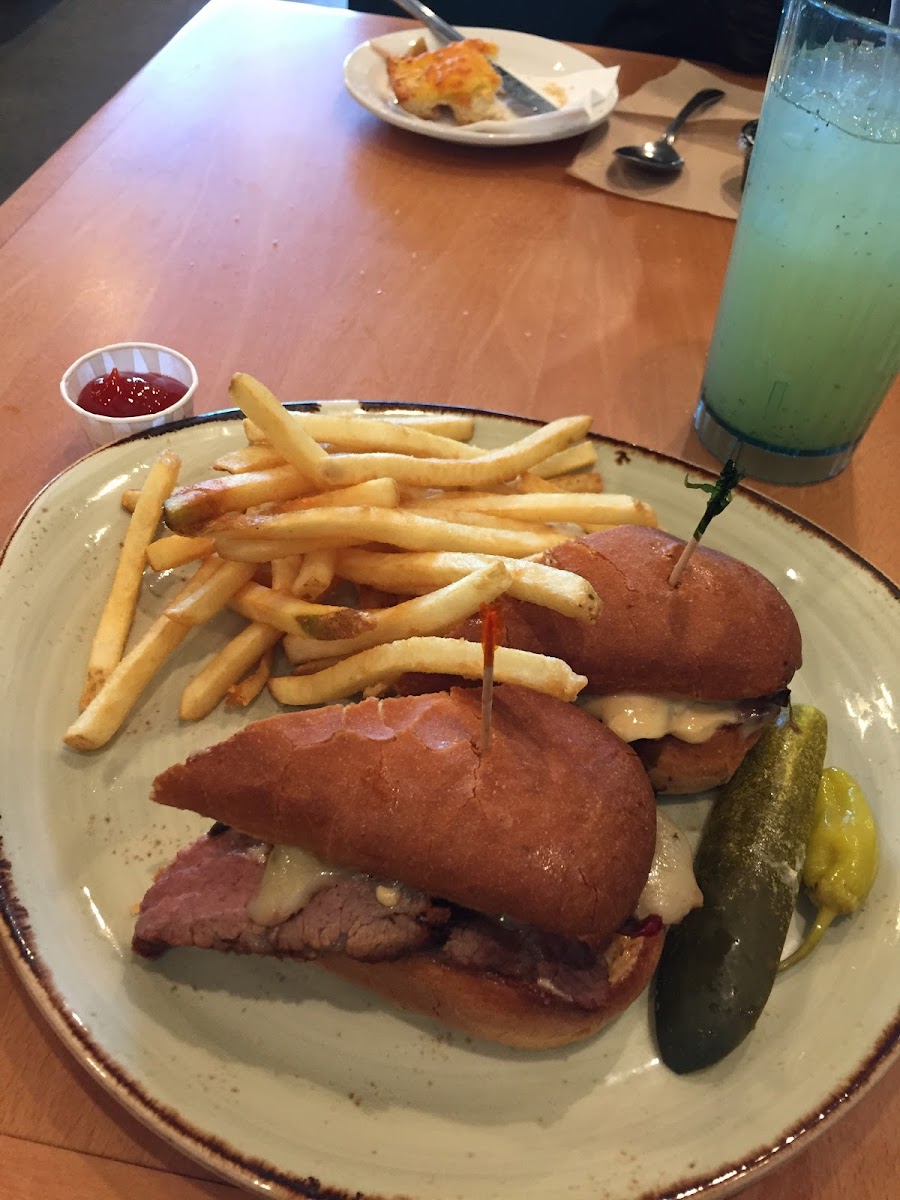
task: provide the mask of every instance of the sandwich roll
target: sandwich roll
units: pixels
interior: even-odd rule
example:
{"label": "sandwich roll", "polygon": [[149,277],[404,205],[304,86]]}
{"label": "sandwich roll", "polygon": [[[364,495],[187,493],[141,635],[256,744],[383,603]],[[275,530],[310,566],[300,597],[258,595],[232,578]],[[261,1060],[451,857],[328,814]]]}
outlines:
{"label": "sandwich roll", "polygon": [[215,818],[216,824],[159,873],[140,906],[132,943],[135,952],[151,959],[174,946],[308,960],[398,1003],[479,1037],[533,1050],[562,1045],[595,1033],[644,991],[659,957],[665,928],[700,902],[683,836],[657,812],[652,787],[636,755],[625,743],[579,708],[541,694],[506,685],[495,688],[492,739],[487,751],[480,750],[480,696],[468,689],[287,714],[261,722],[165,771],[154,783],[153,799]]}
{"label": "sandwich roll", "polygon": [[[788,684],[802,662],[800,630],[792,610],[776,588],[758,571],[729,556],[700,546],[676,588],[667,582],[685,542],[653,527],[621,526],[561,544],[541,556],[541,562],[585,577],[604,602],[597,620],[585,625],[526,602],[505,598],[497,603],[505,626],[505,645],[560,658],[588,681],[577,702],[611,724],[642,759],[658,792],[685,794],[725,783],[765,728],[788,700]],[[433,678],[406,676],[396,688],[406,694],[439,686]],[[479,640],[479,619],[473,618],[456,635]]]}
{"label": "sandwich roll", "polygon": [[605,603],[598,620],[583,627],[564,620],[547,620],[539,606],[528,606],[526,618],[544,653],[557,655],[588,678],[587,690],[599,696],[623,692],[682,697],[700,701],[728,701],[765,696],[783,690],[801,664],[801,636],[793,611],[779,592],[761,573],[731,556],[700,546],[676,588],[667,582],[685,542],[653,527],[619,527],[562,544],[543,557],[550,565],[573,571],[589,580]]}
{"label": "sandwich roll", "polygon": [[[546,556],[553,565],[576,571],[590,581],[606,602],[600,618],[578,640],[565,620],[547,623],[537,609],[526,616],[535,637],[576,669],[575,662],[589,664],[587,692],[604,697],[627,691],[658,699],[699,702],[701,719],[706,718],[704,736],[696,738],[678,729],[631,740],[658,794],[685,794],[726,784],[788,697],[786,689],[802,660],[801,634],[794,613],[776,588],[760,572],[727,555],[700,546],[676,588],[667,582],[684,542],[656,529],[622,527],[559,546]],[[709,708],[719,708],[719,725],[709,720]],[[697,707],[687,713],[696,721]]]}
{"label": "sandwich roll", "polygon": [[717,788],[729,781],[748,752],[757,742],[766,728],[765,724],[749,725],[732,724],[718,729],[703,742],[690,743],[670,735],[655,739],[640,739],[630,743],[644,765],[653,788],[657,793],[670,795],[685,794]]}
{"label": "sandwich roll", "polygon": [[665,937],[662,931],[650,936],[616,936],[602,954],[607,983],[602,1002],[591,1008],[567,1002],[547,989],[491,974],[463,971],[433,955],[417,954],[394,962],[366,963],[342,955],[322,957],[317,964],[348,981],[375,992],[404,1009],[434,1018],[443,1024],[479,1038],[522,1049],[538,1050],[555,1048],[592,1036],[626,1009],[645,991],[658,963]]}
{"label": "sandwich roll", "polygon": [[494,690],[491,748],[480,753],[481,694],[473,690],[363,702],[281,715],[249,725],[225,741],[164,772],[153,784],[153,801],[192,810],[273,843],[298,847],[329,863],[392,879],[482,912],[501,913],[565,936],[607,940],[630,914],[649,872],[655,845],[655,802],[640,760],[619,739],[575,706],[506,684]]}

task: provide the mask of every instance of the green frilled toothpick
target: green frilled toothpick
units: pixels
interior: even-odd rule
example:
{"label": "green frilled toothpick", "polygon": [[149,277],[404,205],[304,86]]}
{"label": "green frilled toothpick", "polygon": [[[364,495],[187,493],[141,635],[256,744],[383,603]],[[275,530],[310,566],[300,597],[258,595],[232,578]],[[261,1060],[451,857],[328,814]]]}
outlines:
{"label": "green frilled toothpick", "polygon": [[708,526],[713,518],[723,512],[732,499],[733,491],[744,477],[745,473],[739,470],[734,460],[728,459],[723,467],[715,483],[693,483],[685,476],[685,487],[705,491],[710,495],[705,511],[691,538],[686,544],[669,577],[669,586],[676,587],[684,571]]}

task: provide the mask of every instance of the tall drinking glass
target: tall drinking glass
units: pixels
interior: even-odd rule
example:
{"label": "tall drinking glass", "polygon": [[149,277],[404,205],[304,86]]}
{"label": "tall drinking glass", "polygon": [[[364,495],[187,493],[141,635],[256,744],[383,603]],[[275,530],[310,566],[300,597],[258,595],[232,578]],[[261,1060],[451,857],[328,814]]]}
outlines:
{"label": "tall drinking glass", "polygon": [[740,468],[756,479],[799,484],[827,479],[844,468],[900,369],[900,29],[819,0],[789,0],[770,72],[741,209],[694,422],[700,441],[719,459],[738,457]]}

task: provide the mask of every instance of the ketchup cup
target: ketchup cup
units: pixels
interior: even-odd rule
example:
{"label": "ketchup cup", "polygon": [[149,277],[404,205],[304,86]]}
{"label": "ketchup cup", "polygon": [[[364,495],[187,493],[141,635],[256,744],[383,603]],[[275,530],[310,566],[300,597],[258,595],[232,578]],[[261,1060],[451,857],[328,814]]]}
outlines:
{"label": "ketchup cup", "polygon": [[[109,345],[92,351],[82,356],[67,369],[59,383],[63,400],[76,414],[93,446],[100,447],[130,436],[192,416],[198,377],[194,365],[178,351],[158,344],[141,342],[127,342]],[[169,376],[186,388],[185,394],[168,407],[145,415],[111,416],[89,412],[78,404],[83,389],[95,379],[109,374],[114,368],[123,375],[148,373]]]}

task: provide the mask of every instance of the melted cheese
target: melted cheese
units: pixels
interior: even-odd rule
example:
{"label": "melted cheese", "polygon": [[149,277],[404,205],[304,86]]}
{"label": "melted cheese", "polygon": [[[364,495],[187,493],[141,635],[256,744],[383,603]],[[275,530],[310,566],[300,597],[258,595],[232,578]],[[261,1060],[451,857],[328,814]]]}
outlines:
{"label": "melted cheese", "polygon": [[657,807],[657,830],[655,854],[648,878],[635,910],[635,916],[640,920],[653,914],[659,915],[665,925],[677,924],[693,909],[702,906],[703,898],[694,876],[691,851],[686,834]]}
{"label": "melted cheese", "polygon": [[375,889],[375,896],[378,902],[385,907],[392,908],[397,906],[401,898],[401,893],[399,887],[386,885],[377,885]]}
{"label": "melted cheese", "polygon": [[268,926],[279,924],[304,907],[317,892],[348,872],[332,867],[305,851],[291,846],[277,845],[272,847],[267,859],[263,877],[257,894],[248,906],[248,915],[257,924]]}
{"label": "melted cheese", "polygon": [[629,742],[639,739],[657,739],[670,734],[685,742],[696,744],[709,740],[721,727],[741,723],[742,717],[737,705],[725,703],[710,703],[634,693],[619,693],[602,696],[590,696],[579,700],[579,704],[591,715],[599,719],[623,740]]}
{"label": "melted cheese", "polygon": [[[259,890],[248,906],[248,914],[255,923],[265,926],[279,925],[304,907],[318,891],[353,872],[332,866],[296,847],[276,845],[269,852]],[[702,897],[693,874],[691,850],[684,832],[658,808],[655,853],[647,881],[639,899],[634,914],[638,919],[657,913],[666,925],[676,924],[692,909],[702,905]],[[387,908],[395,907],[401,898],[398,885],[376,884],[375,898]]]}

